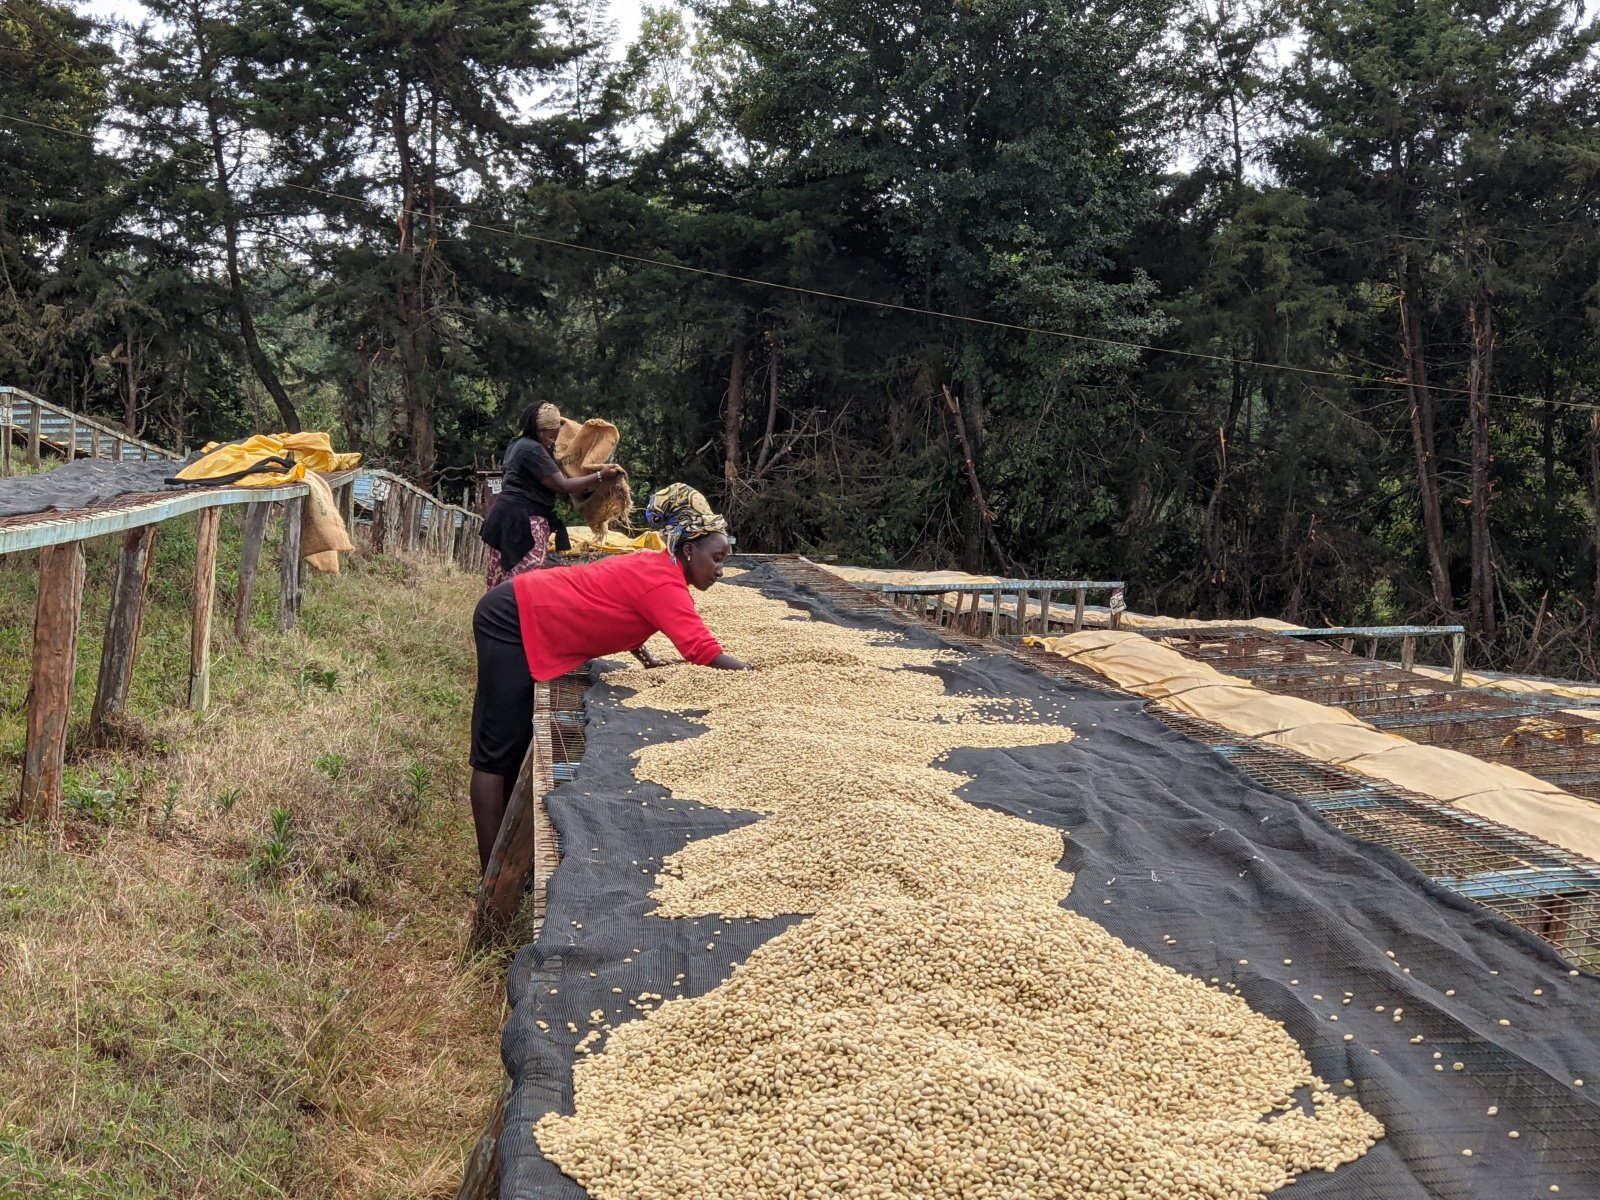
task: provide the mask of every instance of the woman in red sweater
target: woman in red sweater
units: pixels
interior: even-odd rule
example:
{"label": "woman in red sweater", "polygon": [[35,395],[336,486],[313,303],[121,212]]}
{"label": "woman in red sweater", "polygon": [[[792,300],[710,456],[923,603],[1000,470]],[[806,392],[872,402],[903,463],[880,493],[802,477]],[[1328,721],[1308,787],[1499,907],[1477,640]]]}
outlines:
{"label": "woman in red sweater", "polygon": [[688,589],[706,590],[720,579],[732,545],[726,522],[693,493],[699,504],[684,502],[664,514],[668,551],[625,554],[590,564],[520,574],[488,591],[476,607],[474,625],[478,672],[472,723],[471,797],[481,868],[486,867],[503,818],[507,797],[532,740],[535,681],[550,681],[592,659],[628,650],[647,667],[663,666],[643,646],[655,632],[666,634],[687,662],[723,669],[746,670],[749,665],[722,650],[697,613]]}

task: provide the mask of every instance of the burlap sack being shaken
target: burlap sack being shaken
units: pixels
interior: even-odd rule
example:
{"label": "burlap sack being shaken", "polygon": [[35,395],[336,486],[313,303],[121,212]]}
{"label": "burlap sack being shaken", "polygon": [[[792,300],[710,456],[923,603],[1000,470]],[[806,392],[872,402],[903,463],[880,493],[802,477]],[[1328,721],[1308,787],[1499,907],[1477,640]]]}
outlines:
{"label": "burlap sack being shaken", "polygon": [[[563,417],[554,452],[555,461],[569,478],[593,472],[613,461],[620,438],[617,426],[595,417],[581,423]],[[572,496],[572,500],[596,538],[602,540],[613,523],[631,529],[630,516],[633,504],[627,475],[625,470],[615,478]]]}
{"label": "burlap sack being shaken", "polygon": [[339,552],[351,552],[355,549],[335,502],[330,486],[320,475],[308,471],[303,478],[310,490],[303,507],[302,538],[302,559],[313,569],[321,573],[340,574]]}

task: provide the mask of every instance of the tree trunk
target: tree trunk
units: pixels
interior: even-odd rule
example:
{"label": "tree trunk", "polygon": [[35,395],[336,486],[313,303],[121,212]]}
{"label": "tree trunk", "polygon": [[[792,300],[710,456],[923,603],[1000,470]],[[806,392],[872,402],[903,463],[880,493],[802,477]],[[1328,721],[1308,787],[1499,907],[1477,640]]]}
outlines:
{"label": "tree trunk", "polygon": [[[207,96],[207,114],[217,189],[223,214],[226,265],[228,276],[230,302],[251,367],[274,401],[286,432],[301,432],[301,425],[297,410],[261,345],[243,283],[239,262],[240,231],[237,212],[231,194],[224,144],[214,96]],[[132,433],[133,399],[129,400],[130,433]]]}
{"label": "tree trunk", "polygon": [[1557,543],[1557,515],[1559,499],[1555,452],[1555,429],[1557,410],[1555,399],[1555,372],[1547,367],[1541,416],[1541,449],[1543,484],[1543,520],[1544,532],[1541,571],[1543,589],[1547,594],[1555,591],[1558,585],[1554,547]]}
{"label": "tree trunk", "polygon": [[726,397],[724,452],[725,507],[730,515],[738,508],[737,492],[741,451],[740,432],[745,365],[750,335],[741,329],[734,337]]}
{"label": "tree trunk", "polygon": [[1486,293],[1474,299],[1469,308],[1469,329],[1471,341],[1469,392],[1471,444],[1470,486],[1471,616],[1485,641],[1495,636],[1496,626],[1488,518],[1490,499],[1489,391],[1491,387],[1494,341],[1492,300]]}
{"label": "tree trunk", "polygon": [[778,409],[778,345],[775,333],[770,330],[767,336],[769,353],[768,374],[768,404],[765,429],[760,446],[754,473],[758,477],[765,471],[772,453]]}
{"label": "tree trunk", "polygon": [[1596,635],[1600,635],[1600,410],[1591,414],[1587,442],[1591,495],[1591,507],[1594,514],[1593,539],[1595,555],[1595,573],[1590,610],[1590,620]]}
{"label": "tree trunk", "polygon": [[1400,343],[1404,362],[1410,422],[1418,470],[1418,484],[1430,578],[1435,602],[1442,614],[1454,611],[1449,575],[1436,462],[1436,446],[1432,403],[1420,331],[1414,307],[1416,292],[1409,265],[1402,276],[1398,307]]}
{"label": "tree trunk", "polygon": [[969,373],[962,390],[960,414],[965,431],[965,449],[974,488],[974,499],[964,523],[962,563],[963,569],[970,573],[981,573],[983,569],[983,544],[986,530],[992,540],[994,535],[984,503],[978,500],[976,486],[981,474],[984,452],[983,408],[980,384],[976,373]]}
{"label": "tree trunk", "polygon": [[1203,533],[1208,579],[1214,590],[1219,612],[1224,610],[1227,587],[1227,566],[1222,543],[1220,510],[1229,474],[1228,452],[1243,405],[1245,386],[1242,370],[1237,360],[1233,363],[1228,415],[1218,431],[1217,458],[1217,475],[1205,512]]}

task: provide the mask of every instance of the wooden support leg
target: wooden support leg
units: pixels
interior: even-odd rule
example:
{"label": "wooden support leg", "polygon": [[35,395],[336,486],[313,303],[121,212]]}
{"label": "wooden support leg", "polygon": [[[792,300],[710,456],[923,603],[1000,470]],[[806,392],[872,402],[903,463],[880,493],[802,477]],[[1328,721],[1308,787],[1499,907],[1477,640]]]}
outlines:
{"label": "wooden support leg", "polygon": [[1452,636],[1452,683],[1459,687],[1462,683],[1464,670],[1465,634],[1459,633]]}
{"label": "wooden support leg", "polygon": [[242,642],[248,638],[254,592],[264,540],[272,509],[272,503],[258,501],[246,505],[240,563],[238,569],[234,632],[237,639]]}
{"label": "wooden support leg", "polygon": [[95,699],[90,719],[89,738],[93,744],[105,746],[125,715],[152,561],[152,551],[157,525],[152,524],[127,532],[118,559]]}
{"label": "wooden support leg", "polygon": [[507,803],[500,830],[481,881],[472,936],[472,948],[481,949],[500,940],[515,915],[532,874],[534,883],[534,915],[543,916],[543,882],[553,868],[548,848],[541,854],[542,846],[554,847],[543,798],[554,789],[550,720],[551,689],[548,683],[536,683],[533,740]]}
{"label": "wooden support leg", "polygon": [[40,406],[36,403],[31,403],[28,430],[28,461],[31,466],[37,467],[41,465],[42,418]]}
{"label": "wooden support leg", "polygon": [[1348,637],[1340,640],[1341,647],[1344,653],[1349,654],[1353,654],[1355,641],[1354,637]]}
{"label": "wooden support leg", "polygon": [[210,646],[215,591],[215,571],[221,511],[220,506],[201,510],[197,537],[194,588],[194,602],[191,632],[191,665],[189,678],[188,703],[191,709],[202,711],[209,705]]}
{"label": "wooden support leg", "polygon": [[1124,594],[1121,589],[1117,589],[1112,592],[1108,606],[1109,612],[1108,627],[1114,631],[1120,628],[1122,614],[1125,609],[1125,601]]}
{"label": "wooden support leg", "polygon": [[1413,636],[1402,637],[1401,656],[1401,669],[1408,672],[1413,669],[1414,663],[1416,640]]}
{"label": "wooden support leg", "polygon": [[504,1130],[504,1111],[512,1096],[512,1081],[508,1075],[503,1081],[499,1095],[482,1133],[469,1157],[462,1184],[455,1200],[497,1200],[500,1194],[499,1143]]}
{"label": "wooden support leg", "polygon": [[355,484],[352,480],[342,486],[337,493],[336,502],[341,519],[353,541],[355,520]]}
{"label": "wooden support leg", "polygon": [[41,552],[23,770],[20,795],[11,815],[24,820],[52,820],[56,814],[63,786],[65,744],[70,711],[85,572],[82,542],[45,547]]}
{"label": "wooden support leg", "polygon": [[1371,660],[1376,660],[1377,656],[1378,644],[1379,639],[1375,636],[1370,639],[1367,657]]}
{"label": "wooden support leg", "polygon": [[1084,625],[1086,602],[1086,589],[1078,588],[1075,593],[1074,632],[1082,631]]}
{"label": "wooden support leg", "polygon": [[66,460],[70,462],[74,460],[77,456],[78,428],[76,417],[69,417]]}
{"label": "wooden support leg", "polygon": [[284,502],[284,519],[280,568],[280,603],[279,624],[282,631],[287,632],[296,628],[302,597],[300,576],[301,560],[301,540],[304,497],[294,497]]}
{"label": "wooden support leg", "polygon": [[12,471],[13,407],[8,393],[0,393],[0,478],[9,477]]}

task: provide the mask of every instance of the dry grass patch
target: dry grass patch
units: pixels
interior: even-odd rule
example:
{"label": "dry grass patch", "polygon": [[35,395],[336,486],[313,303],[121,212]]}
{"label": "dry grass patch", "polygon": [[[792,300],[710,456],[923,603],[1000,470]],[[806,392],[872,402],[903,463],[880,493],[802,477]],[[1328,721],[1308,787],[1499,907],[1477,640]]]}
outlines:
{"label": "dry grass patch", "polygon": [[[498,963],[460,963],[475,882],[465,762],[473,669],[469,618],[482,584],[420,563],[352,562],[342,578],[313,578],[299,631],[277,635],[270,586],[248,647],[234,643],[227,619],[236,540],[224,540],[210,711],[199,718],[182,710],[193,533],[170,522],[158,537],[158,561],[136,675],[133,726],[121,749],[75,757],[60,829],[0,828],[0,1161],[0,1195],[67,1197],[427,1197],[451,1195],[496,1088],[502,999]],[[19,765],[33,590],[31,555],[0,563],[0,756],[14,781]],[[80,732],[92,697],[111,547],[93,546],[75,715]]]}

